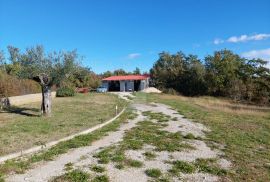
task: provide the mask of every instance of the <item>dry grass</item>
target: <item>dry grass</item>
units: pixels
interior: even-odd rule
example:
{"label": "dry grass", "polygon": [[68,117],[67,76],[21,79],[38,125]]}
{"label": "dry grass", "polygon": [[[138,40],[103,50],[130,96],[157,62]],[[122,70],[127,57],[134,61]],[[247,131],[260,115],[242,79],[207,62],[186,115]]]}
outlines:
{"label": "dry grass", "polygon": [[270,130],[270,108],[257,106],[240,104],[226,99],[210,97],[199,97],[195,98],[161,94],[147,94],[137,93],[137,99],[141,102],[158,102],[166,104],[175,109],[186,117],[194,121],[199,122],[207,126],[211,131],[206,134],[208,146],[216,147],[223,146],[219,149],[225,153],[225,158],[229,159],[232,162],[233,166],[232,172],[228,173],[222,180],[227,181],[270,181],[270,147]]}
{"label": "dry grass", "polygon": [[53,116],[49,118],[41,117],[39,109],[40,107],[40,103],[27,104],[17,108],[12,108],[9,112],[1,113],[0,118],[0,155],[9,154],[7,153],[15,152],[32,147],[32,146],[46,143],[69,135],[86,129],[98,124],[106,121],[115,115],[115,106],[117,103],[119,110],[123,108],[124,102],[118,99],[117,96],[110,94],[100,94],[92,93],[87,95],[79,94],[74,97],[64,98],[57,98],[53,100]]}
{"label": "dry grass", "polygon": [[270,107],[243,104],[227,99],[223,98],[205,97],[207,96],[201,97],[189,97],[170,95],[161,95],[161,98],[168,99],[179,99],[183,101],[188,101],[193,103],[201,107],[208,109],[216,110],[219,111],[233,114],[246,115],[266,116],[267,116],[270,111]]}

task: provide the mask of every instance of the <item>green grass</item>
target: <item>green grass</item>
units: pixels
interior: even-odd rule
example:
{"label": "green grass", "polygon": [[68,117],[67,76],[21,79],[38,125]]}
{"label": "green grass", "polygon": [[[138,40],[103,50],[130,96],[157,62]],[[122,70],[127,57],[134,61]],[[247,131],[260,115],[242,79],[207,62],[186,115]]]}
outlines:
{"label": "green grass", "polygon": [[64,182],[62,181],[69,182],[88,182],[90,177],[91,176],[87,173],[78,169],[71,171],[66,173],[63,175],[56,177],[49,181],[52,182]]}
{"label": "green grass", "polygon": [[109,182],[109,180],[108,176],[104,175],[99,175],[101,176],[97,176],[92,180],[90,181],[92,182]]}
{"label": "green grass", "polygon": [[141,113],[145,116],[146,116],[151,120],[156,120],[158,122],[168,122],[171,118],[171,117],[160,112],[156,113],[157,112],[145,111]]}
{"label": "green grass", "polygon": [[214,175],[220,176],[224,176],[228,174],[228,171],[225,170],[220,168],[216,163],[216,160],[214,159],[197,159],[196,161],[192,163],[183,161],[178,161],[180,160],[174,161],[172,163],[172,168],[168,171],[172,174],[177,176],[181,173],[194,173],[195,171],[203,173],[208,173]]}
{"label": "green grass", "polygon": [[196,138],[192,133],[189,133],[183,137],[186,139],[196,139]]}
{"label": "green grass", "polygon": [[153,152],[146,152],[142,154],[146,157],[147,160],[152,160],[156,158],[156,154]]}
{"label": "green grass", "polygon": [[159,178],[162,174],[163,173],[159,170],[161,169],[154,168],[153,169],[149,169],[145,170],[145,174],[150,177],[155,178]]}
{"label": "green grass", "polygon": [[189,98],[180,96],[176,96],[164,94],[154,94],[136,93],[136,102],[150,103],[151,102],[159,102],[170,106],[186,117],[196,122],[200,122],[210,128],[211,132],[207,133],[207,142],[210,146],[213,142],[223,145],[224,149],[220,148],[225,154],[226,158],[233,162],[233,172],[227,174],[225,178],[229,178],[233,181],[255,181],[259,179],[262,181],[270,181],[270,171],[266,164],[270,162],[270,114],[269,109],[251,106],[243,106],[240,108],[238,104],[234,104],[233,102],[222,99],[209,97]]}
{"label": "green grass", "polygon": [[181,134],[177,132],[178,133],[171,133],[167,131],[161,130],[159,130],[163,127],[158,124],[159,123],[154,123],[150,121],[144,121],[136,123],[138,125],[125,133],[124,139],[121,145],[122,148],[133,150],[142,149],[143,145],[147,144],[152,145],[154,146],[156,151],[167,151],[171,152],[176,151],[180,151],[186,148],[188,148],[193,149],[190,145],[181,143],[183,140]]}
{"label": "green grass", "polygon": [[139,168],[143,166],[143,163],[141,161],[135,160],[129,160],[128,163],[128,165],[132,167]]}
{"label": "green grass", "polygon": [[91,170],[98,173],[103,173],[105,171],[105,167],[103,167],[98,165],[94,165],[90,167]]}
{"label": "green grass", "polygon": [[194,165],[195,165],[199,172],[209,173],[214,175],[223,176],[227,174],[229,172],[223,169],[221,169],[214,164],[214,161],[209,160],[205,159],[197,159]]}
{"label": "green grass", "polygon": [[128,109],[118,118],[114,121],[108,125],[104,127],[89,134],[79,136],[72,139],[68,141],[62,142],[49,149],[48,150],[31,156],[25,160],[18,159],[16,160],[9,160],[4,163],[5,164],[0,164],[0,176],[4,174],[15,173],[22,173],[26,170],[30,168],[32,164],[43,160],[52,160],[57,156],[61,154],[65,153],[70,149],[85,146],[91,145],[92,142],[102,138],[102,137],[106,136],[108,132],[112,131],[116,131],[119,127],[121,123],[125,122],[129,117],[130,119],[132,115],[134,117],[136,116],[132,114],[132,111]]}
{"label": "green grass", "polygon": [[65,164],[65,169],[64,167],[65,171],[69,171],[73,169],[73,163],[70,162]]}
{"label": "green grass", "polygon": [[186,173],[194,173],[196,168],[195,167],[195,166],[187,162],[181,161],[175,161],[171,164],[173,164],[173,166],[171,170],[168,172],[170,172],[174,174],[178,174],[179,172]]}
{"label": "green grass", "polygon": [[118,105],[119,111],[123,108],[126,102],[120,99],[116,95],[110,94],[100,94],[93,93],[89,94],[78,94],[74,97],[64,98],[57,98],[53,99],[53,112],[52,117],[40,117],[40,103],[33,103],[17,107],[13,107],[9,110],[5,112],[1,110],[0,119],[0,156],[10,153],[19,151],[30,148],[36,145],[42,145],[50,141],[56,140],[78,132],[89,128],[106,121],[115,116],[115,105]]}

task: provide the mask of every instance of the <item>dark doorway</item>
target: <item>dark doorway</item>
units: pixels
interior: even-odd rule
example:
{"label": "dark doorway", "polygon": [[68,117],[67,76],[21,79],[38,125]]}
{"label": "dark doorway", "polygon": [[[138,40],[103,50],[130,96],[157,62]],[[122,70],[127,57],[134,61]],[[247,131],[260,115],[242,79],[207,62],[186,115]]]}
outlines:
{"label": "dark doorway", "polygon": [[134,80],[134,91],[139,91],[140,87],[141,80]]}
{"label": "dark doorway", "polygon": [[120,81],[110,81],[109,84],[109,91],[120,91]]}

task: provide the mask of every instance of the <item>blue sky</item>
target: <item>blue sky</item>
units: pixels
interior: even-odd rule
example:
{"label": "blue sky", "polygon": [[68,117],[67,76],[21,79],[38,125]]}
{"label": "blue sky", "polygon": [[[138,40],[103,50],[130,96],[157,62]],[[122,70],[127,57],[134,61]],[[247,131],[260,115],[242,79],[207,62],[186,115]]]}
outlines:
{"label": "blue sky", "polygon": [[149,0],[42,0],[0,0],[0,48],[6,52],[6,46],[11,45],[18,47],[22,50],[28,47],[38,44],[44,45],[46,51],[59,50],[70,50],[77,49],[78,53],[84,57],[83,64],[92,68],[95,72],[100,73],[107,70],[121,68],[131,71],[137,67],[146,72],[157,59],[160,52],[165,51],[172,53],[182,50],[187,54],[196,54],[201,58],[218,50],[225,48],[230,49],[246,57],[260,57],[270,61],[270,0],[264,0]]}

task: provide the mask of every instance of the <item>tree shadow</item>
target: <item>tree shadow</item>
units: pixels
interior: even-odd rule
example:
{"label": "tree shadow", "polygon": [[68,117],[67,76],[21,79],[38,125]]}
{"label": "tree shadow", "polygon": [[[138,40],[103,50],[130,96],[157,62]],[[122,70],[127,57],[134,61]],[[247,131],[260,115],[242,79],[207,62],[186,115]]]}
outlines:
{"label": "tree shadow", "polygon": [[11,107],[7,107],[3,108],[2,112],[0,109],[0,113],[12,113],[21,115],[25,116],[34,117],[40,117],[40,109],[35,108],[21,107],[13,106],[9,106]]}

